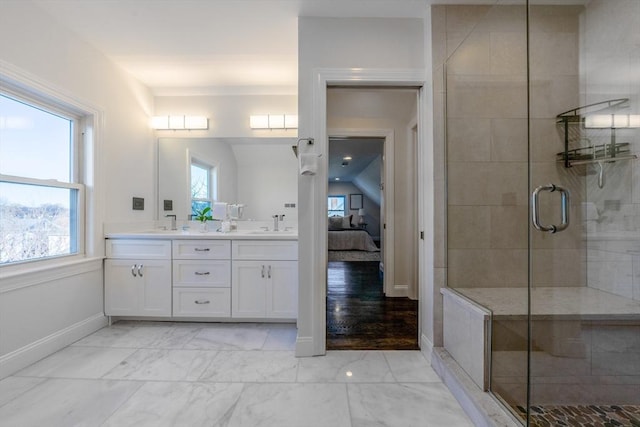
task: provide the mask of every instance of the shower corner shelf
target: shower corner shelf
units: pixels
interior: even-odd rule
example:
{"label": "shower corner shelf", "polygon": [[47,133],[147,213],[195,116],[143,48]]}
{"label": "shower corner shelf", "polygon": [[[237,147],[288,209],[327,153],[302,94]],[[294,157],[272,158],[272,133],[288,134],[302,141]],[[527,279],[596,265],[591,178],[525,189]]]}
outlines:
{"label": "shower corner shelf", "polygon": [[588,146],[571,149],[569,147],[570,138],[569,133],[570,127],[578,125],[584,125],[585,117],[590,114],[600,113],[601,114],[613,114],[618,111],[625,108],[629,108],[629,98],[620,98],[582,106],[562,113],[556,116],[556,124],[564,126],[564,151],[557,153],[557,161],[564,163],[564,168],[586,164],[598,164],[602,167],[603,161],[608,163],[623,160],[631,160],[638,157],[630,152],[630,144],[625,142],[621,143],[616,142],[615,131],[616,127],[604,128],[610,130],[610,142],[599,144],[592,144],[588,138],[578,138],[578,140],[585,140],[590,143]]}

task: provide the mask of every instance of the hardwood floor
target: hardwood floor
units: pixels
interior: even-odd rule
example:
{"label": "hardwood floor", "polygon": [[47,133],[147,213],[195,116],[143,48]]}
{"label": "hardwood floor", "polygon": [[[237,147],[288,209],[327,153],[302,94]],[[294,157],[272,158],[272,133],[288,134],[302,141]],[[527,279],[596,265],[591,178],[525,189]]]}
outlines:
{"label": "hardwood floor", "polygon": [[328,262],[327,314],[327,350],[418,350],[418,301],[407,298],[388,298],[384,296],[378,262]]}

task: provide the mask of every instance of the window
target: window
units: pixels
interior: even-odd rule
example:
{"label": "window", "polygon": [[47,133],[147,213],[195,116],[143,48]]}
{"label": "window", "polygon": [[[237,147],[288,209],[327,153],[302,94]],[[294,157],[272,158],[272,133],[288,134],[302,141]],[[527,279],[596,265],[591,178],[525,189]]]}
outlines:
{"label": "window", "polygon": [[84,187],[78,180],[78,138],[76,134],[79,118],[69,111],[54,103],[7,93],[0,93],[0,265],[80,254],[83,250],[83,222],[84,208],[83,203]]}
{"label": "window", "polygon": [[216,180],[215,169],[214,167],[196,159],[192,159],[191,164],[190,192],[191,196],[191,209],[193,214],[207,207],[212,207],[213,202],[216,198]]}
{"label": "window", "polygon": [[328,196],[328,216],[345,216],[346,196],[341,195],[339,196]]}

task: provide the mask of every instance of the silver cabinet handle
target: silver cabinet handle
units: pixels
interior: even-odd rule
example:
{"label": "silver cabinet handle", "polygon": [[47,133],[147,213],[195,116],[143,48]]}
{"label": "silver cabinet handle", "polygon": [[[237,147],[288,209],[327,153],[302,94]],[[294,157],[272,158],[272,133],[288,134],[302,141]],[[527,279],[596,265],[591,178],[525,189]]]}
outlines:
{"label": "silver cabinet handle", "polygon": [[261,273],[261,277],[264,278],[265,276],[265,267],[266,266],[262,265]]}
{"label": "silver cabinet handle", "polygon": [[137,265],[133,264],[135,265],[132,265],[131,269],[131,273],[133,277],[137,277],[136,270]]}
{"label": "silver cabinet handle", "polygon": [[268,267],[268,278],[271,279],[271,271],[272,267],[270,264]]}
{"label": "silver cabinet handle", "polygon": [[143,267],[143,266],[144,265],[140,264],[137,269],[137,272],[140,277],[143,277],[142,271]]}
{"label": "silver cabinet handle", "polygon": [[210,251],[210,248],[195,248],[194,251],[199,252],[206,252]]}
{"label": "silver cabinet handle", "polygon": [[[532,221],[535,228],[540,231],[554,233],[562,231],[568,228],[570,222],[569,213],[570,193],[566,188],[552,184],[538,186],[532,193]],[[561,225],[544,225],[540,222],[539,213],[539,207],[538,198],[541,191],[553,192],[558,191],[561,195]]]}
{"label": "silver cabinet handle", "polygon": [[203,305],[204,304],[210,304],[210,301],[208,300],[195,300],[195,304]]}
{"label": "silver cabinet handle", "polygon": [[208,272],[197,272],[197,270],[194,274],[198,276],[210,275],[210,272],[206,271]]}

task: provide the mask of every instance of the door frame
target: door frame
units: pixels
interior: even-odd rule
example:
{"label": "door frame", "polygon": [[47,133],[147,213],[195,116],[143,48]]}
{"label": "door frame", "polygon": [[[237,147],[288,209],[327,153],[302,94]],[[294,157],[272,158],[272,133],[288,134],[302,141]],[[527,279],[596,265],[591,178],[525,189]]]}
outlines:
{"label": "door frame", "polygon": [[[314,70],[311,115],[302,119],[309,120],[313,144],[303,141],[302,152],[313,152],[319,156],[319,166],[317,172],[309,186],[305,185],[306,189],[311,189],[310,206],[299,208],[310,215],[311,227],[310,233],[300,233],[300,240],[306,249],[300,253],[310,258],[300,270],[311,274],[301,278],[299,293],[298,335],[296,349],[296,356],[326,355],[326,303],[327,261],[328,253],[326,232],[328,219],[326,215],[328,139],[327,132],[327,87],[337,85],[356,87],[360,86],[419,87],[418,118],[419,140],[421,144],[426,141],[423,123],[428,97],[424,92],[427,85],[427,74],[424,69],[392,69],[328,68]],[[420,312],[424,304],[419,302],[419,320],[421,317]],[[422,337],[421,324],[419,333]]]}
{"label": "door frame", "polygon": [[[387,185],[388,177],[394,177],[394,129],[338,128],[327,129],[327,138],[334,136],[384,138],[383,165],[384,170],[383,176],[385,204],[384,209],[384,222],[387,224],[394,224],[394,210],[389,208],[389,206],[394,206],[394,189],[392,185]],[[382,236],[384,272],[384,291],[387,296],[394,296],[398,293],[393,286],[395,282],[394,277],[394,263],[390,253],[384,245],[394,241],[394,225],[381,230]]]}

